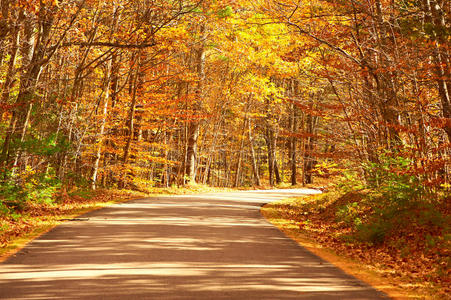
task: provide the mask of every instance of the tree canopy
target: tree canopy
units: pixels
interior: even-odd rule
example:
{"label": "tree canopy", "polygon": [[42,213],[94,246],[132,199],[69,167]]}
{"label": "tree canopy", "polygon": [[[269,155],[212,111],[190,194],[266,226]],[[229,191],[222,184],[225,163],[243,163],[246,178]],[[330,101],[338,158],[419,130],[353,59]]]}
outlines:
{"label": "tree canopy", "polygon": [[83,185],[126,188],[144,190],[150,186],[170,186],[196,182],[219,186],[249,186],[284,182],[309,184],[315,177],[326,177],[353,171],[378,185],[384,182],[381,173],[402,176],[432,192],[449,191],[451,119],[450,3],[444,0],[349,1],[315,0],[304,1],[280,0],[197,0],[104,1],[100,0],[2,0],[0,23],[0,85],[1,91],[0,162],[4,184],[25,187],[28,178],[42,176],[33,185],[43,186],[42,178],[69,186]]}

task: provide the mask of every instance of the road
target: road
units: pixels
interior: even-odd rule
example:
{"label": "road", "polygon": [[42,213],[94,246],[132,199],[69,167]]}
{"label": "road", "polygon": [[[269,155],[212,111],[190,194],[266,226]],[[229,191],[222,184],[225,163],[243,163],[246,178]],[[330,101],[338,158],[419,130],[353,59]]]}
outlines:
{"label": "road", "polygon": [[75,220],[66,222],[30,243],[21,251],[0,264],[0,299],[7,299],[259,299],[388,299],[385,295],[312,254],[287,237],[263,218],[259,211],[261,204],[291,196],[306,195],[317,191],[305,189],[289,190],[248,191],[185,196],[169,196],[141,199],[119,204],[86,214]]}

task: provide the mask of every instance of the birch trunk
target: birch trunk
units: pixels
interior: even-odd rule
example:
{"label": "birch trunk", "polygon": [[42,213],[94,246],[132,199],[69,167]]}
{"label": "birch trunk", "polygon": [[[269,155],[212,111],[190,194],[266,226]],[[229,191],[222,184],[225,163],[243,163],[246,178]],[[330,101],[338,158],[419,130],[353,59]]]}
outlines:
{"label": "birch trunk", "polygon": [[108,114],[109,98],[110,84],[112,63],[111,58],[107,63],[104,86],[103,89],[103,101],[102,116],[101,123],[98,135],[97,146],[96,151],[94,157],[94,161],[92,170],[91,183],[91,187],[94,191],[96,188],[96,184],[99,166],[104,137],[105,129],[106,122]]}

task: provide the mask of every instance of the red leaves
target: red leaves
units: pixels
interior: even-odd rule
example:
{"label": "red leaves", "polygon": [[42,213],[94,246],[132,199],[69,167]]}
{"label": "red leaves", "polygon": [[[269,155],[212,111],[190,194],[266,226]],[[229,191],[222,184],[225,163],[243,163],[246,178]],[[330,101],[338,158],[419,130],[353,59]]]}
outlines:
{"label": "red leaves", "polygon": [[451,128],[451,119],[445,118],[434,117],[429,120],[430,121],[425,122],[427,126],[430,126],[434,128],[441,128],[439,129]]}
{"label": "red leaves", "polygon": [[281,136],[288,137],[306,138],[316,138],[320,137],[319,135],[310,133],[304,131],[292,132],[284,130],[283,129],[280,133]]}

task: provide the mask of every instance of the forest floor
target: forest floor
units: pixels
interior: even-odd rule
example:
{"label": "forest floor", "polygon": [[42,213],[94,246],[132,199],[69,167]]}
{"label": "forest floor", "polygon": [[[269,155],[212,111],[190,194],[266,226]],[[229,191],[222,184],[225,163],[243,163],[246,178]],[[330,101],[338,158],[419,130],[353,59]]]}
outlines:
{"label": "forest floor", "polygon": [[29,204],[19,213],[0,216],[0,262],[21,249],[31,240],[45,233],[63,222],[74,218],[85,213],[118,203],[140,198],[161,195],[192,194],[225,191],[230,190],[223,188],[213,188],[202,185],[193,185],[186,187],[154,188],[147,193],[127,190],[108,189],[101,189],[94,191],[79,189],[75,189],[72,191],[60,193],[53,204]]}
{"label": "forest floor", "polygon": [[287,235],[314,253],[338,266],[347,272],[385,292],[396,299],[451,299],[451,272],[449,268],[450,252],[449,243],[436,244],[432,247],[425,246],[428,238],[427,231],[411,224],[407,232],[398,232],[393,236],[386,239],[383,243],[377,244],[361,242],[352,239],[352,229],[336,219],[337,211],[348,204],[358,201],[363,196],[357,193],[337,194],[330,192],[321,195],[298,198],[291,198],[266,204],[262,209],[262,213],[269,221],[280,229]]}

